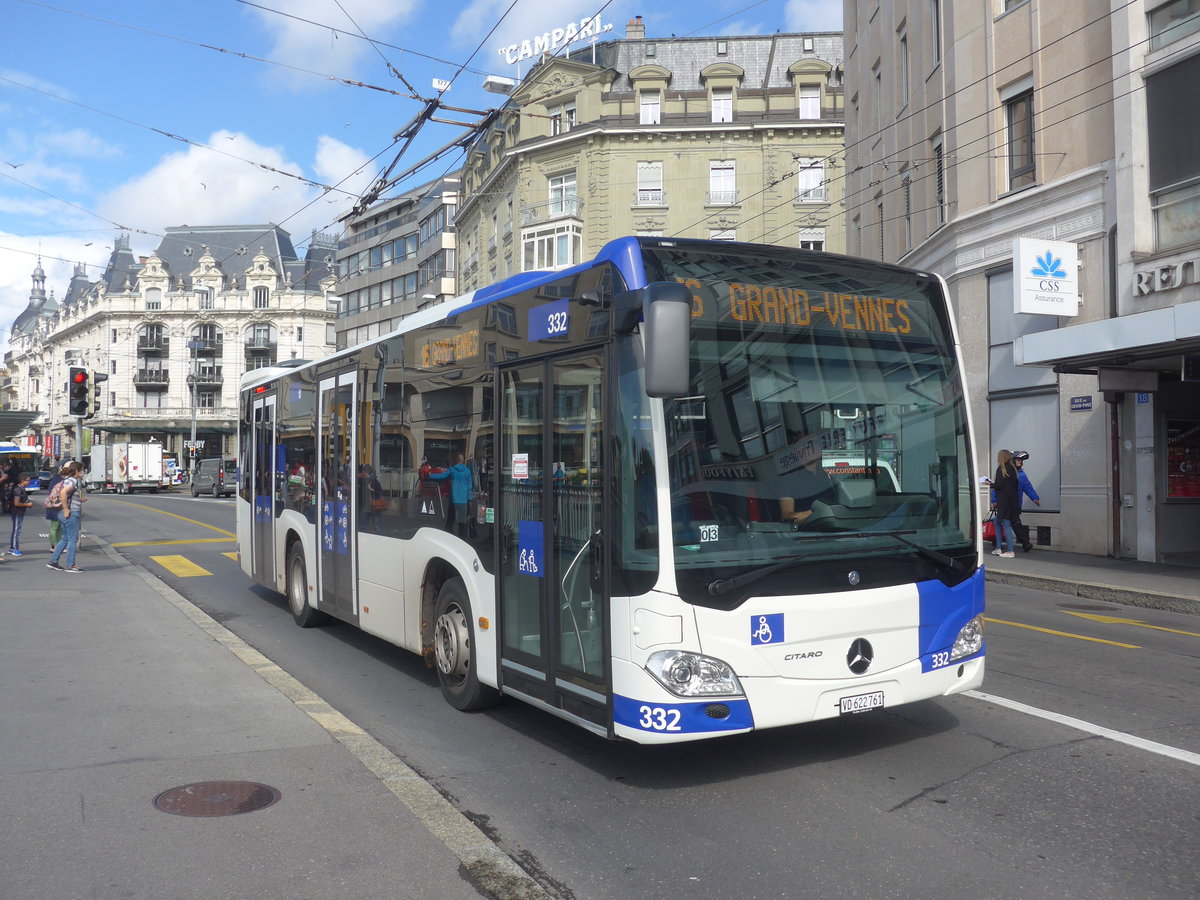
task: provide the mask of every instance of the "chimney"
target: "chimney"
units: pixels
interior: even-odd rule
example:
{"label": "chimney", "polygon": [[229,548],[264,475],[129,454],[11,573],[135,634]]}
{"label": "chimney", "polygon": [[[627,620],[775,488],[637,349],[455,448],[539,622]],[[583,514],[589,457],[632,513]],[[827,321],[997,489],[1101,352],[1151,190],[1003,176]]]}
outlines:
{"label": "chimney", "polygon": [[626,40],[645,40],[645,27],[642,21],[642,18],[639,14],[629,21],[627,25]]}

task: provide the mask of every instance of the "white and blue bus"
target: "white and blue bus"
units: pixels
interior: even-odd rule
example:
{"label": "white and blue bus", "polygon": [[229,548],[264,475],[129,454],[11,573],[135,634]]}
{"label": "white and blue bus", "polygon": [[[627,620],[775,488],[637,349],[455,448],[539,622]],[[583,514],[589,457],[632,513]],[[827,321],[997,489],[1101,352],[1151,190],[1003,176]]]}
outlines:
{"label": "white and blue bus", "polygon": [[868,711],[964,691],[982,682],[984,586],[970,418],[959,346],[944,283],[935,275],[837,255],[739,243],[633,237],[613,240],[590,262],[558,272],[528,272],[410,316],[394,331],[321,360],[248,372],[241,385],[237,532],[241,566],[255,582],[285,594],[296,622],[305,628],[334,617],[426,657],[451,705],[469,711],[513,696],[606,737],[653,743],[693,740]]}

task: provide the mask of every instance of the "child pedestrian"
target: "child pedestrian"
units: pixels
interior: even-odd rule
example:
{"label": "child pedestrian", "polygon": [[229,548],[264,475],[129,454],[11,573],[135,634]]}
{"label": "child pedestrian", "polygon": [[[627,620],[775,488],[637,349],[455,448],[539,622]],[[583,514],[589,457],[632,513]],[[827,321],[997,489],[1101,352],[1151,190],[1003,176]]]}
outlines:
{"label": "child pedestrian", "polygon": [[30,480],[30,473],[21,473],[12,491],[10,505],[10,513],[12,520],[12,527],[10,541],[10,555],[17,557],[23,556],[19,543],[20,535],[26,510],[34,505],[28,497],[27,487]]}

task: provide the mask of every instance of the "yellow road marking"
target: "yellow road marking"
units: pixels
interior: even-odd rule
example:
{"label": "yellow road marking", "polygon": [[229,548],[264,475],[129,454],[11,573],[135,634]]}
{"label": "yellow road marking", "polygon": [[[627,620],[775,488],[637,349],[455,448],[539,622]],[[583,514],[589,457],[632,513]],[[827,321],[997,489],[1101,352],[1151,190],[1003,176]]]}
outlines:
{"label": "yellow road marking", "polygon": [[236,534],[226,530],[197,520],[173,513],[155,507],[112,498],[106,497],[102,499],[106,502],[112,502],[152,511],[167,516],[173,517],[189,523],[199,525],[230,537],[231,538],[236,538]]}
{"label": "yellow road marking", "polygon": [[222,555],[231,559],[231,560],[238,561],[238,551],[234,551],[230,552],[226,552],[222,553]]}
{"label": "yellow road marking", "polygon": [[173,539],[150,541],[118,542],[111,545],[114,547],[154,546],[182,544],[213,543],[227,543],[235,538],[232,537],[228,538],[181,539]]}
{"label": "yellow road marking", "polygon": [[1082,635],[1054,630],[1026,624],[985,617],[985,622],[1032,630],[1053,635],[1133,649],[1142,649],[1138,645],[1106,640]]}
{"label": "yellow road marking", "polygon": [[1069,614],[1105,624],[1122,624],[1189,636],[1200,637],[1199,633],[1153,625],[1140,620],[1114,616],[1101,615],[1067,610],[1060,610]]}
{"label": "yellow road marking", "polygon": [[150,558],[171,573],[179,577],[191,577],[212,575],[212,573],[181,555],[150,556]]}

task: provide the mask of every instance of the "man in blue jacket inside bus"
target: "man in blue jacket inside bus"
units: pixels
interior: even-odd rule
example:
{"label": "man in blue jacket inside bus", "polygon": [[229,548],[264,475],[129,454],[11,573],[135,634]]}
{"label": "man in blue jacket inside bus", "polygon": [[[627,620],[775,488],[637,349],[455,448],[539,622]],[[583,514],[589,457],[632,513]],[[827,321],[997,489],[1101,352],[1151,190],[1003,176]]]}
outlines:
{"label": "man in blue jacket inside bus", "polygon": [[463,452],[454,454],[453,466],[443,472],[427,474],[426,479],[430,481],[450,480],[450,492],[451,514],[448,523],[448,530],[455,532],[464,540],[469,538],[468,504],[471,498],[473,487],[473,474],[470,468],[465,465]]}
{"label": "man in blue jacket inside bus", "polygon": [[[1020,521],[1020,511],[1025,496],[1029,497],[1036,505],[1040,506],[1040,499],[1029,478],[1023,469],[1023,462],[1029,458],[1028,450],[1014,450],[1012,456],[1012,460],[1017,470],[1018,482],[1018,513],[1016,519],[1011,522],[1016,536],[1021,545],[1024,552],[1030,552],[1034,548],[1029,536],[1029,527]],[[995,504],[996,497],[994,487],[991,492],[991,503]]]}

